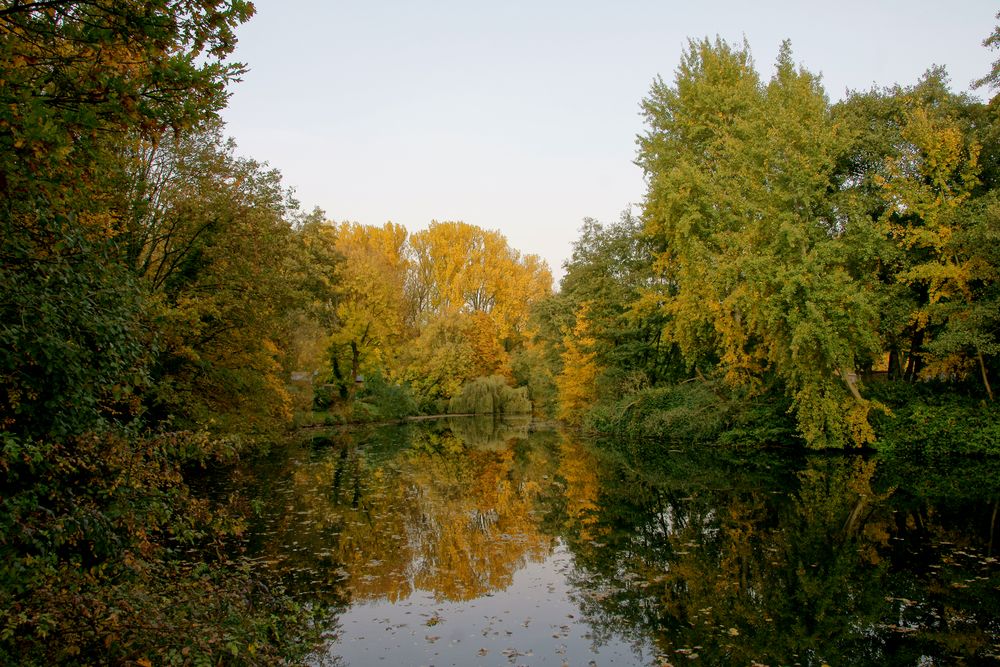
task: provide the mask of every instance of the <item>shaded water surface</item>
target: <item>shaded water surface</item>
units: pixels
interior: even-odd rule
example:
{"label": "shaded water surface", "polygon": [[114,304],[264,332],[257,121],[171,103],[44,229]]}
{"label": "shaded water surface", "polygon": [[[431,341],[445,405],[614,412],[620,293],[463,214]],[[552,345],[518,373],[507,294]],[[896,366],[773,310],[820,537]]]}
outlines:
{"label": "shaded water surface", "polygon": [[996,462],[900,462],[845,456],[674,449],[649,442],[642,452],[613,442],[596,446],[556,431],[532,431],[527,423],[465,418],[327,434],[283,451],[247,473],[241,484],[257,514],[249,549],[262,566],[277,569],[306,604],[326,607],[329,643],[317,664],[377,665],[659,665],[700,664],[904,665],[1000,664],[1000,592],[998,492],[999,471]]}

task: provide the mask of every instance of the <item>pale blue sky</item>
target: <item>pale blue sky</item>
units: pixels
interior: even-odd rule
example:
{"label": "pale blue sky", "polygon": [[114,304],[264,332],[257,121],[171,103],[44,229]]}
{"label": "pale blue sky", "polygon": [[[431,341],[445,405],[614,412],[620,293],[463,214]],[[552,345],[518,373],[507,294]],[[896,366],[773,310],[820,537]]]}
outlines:
{"label": "pale blue sky", "polygon": [[911,0],[822,2],[719,2],[544,0],[388,1],[254,0],[258,14],[240,30],[237,57],[251,67],[243,82],[235,86],[225,118],[243,153],[278,168],[307,210],[320,205],[331,219],[377,224],[392,220],[416,231],[433,220],[459,220],[500,231],[522,252],[542,255],[558,277],[584,216],[612,222],[628,204],[641,202],[644,190],[641,171],[633,165],[636,135],[644,130],[638,106],[656,75],[671,80],[687,39],[719,36],[734,43],[747,38],[759,71],[768,78],[781,40],[791,38],[795,61],[822,75],[827,94],[835,101],[848,89],[914,83],[931,64],[947,66],[954,90],[967,91],[970,81],[985,74],[996,54],[979,45],[992,29],[1000,2],[969,0],[946,3]]}

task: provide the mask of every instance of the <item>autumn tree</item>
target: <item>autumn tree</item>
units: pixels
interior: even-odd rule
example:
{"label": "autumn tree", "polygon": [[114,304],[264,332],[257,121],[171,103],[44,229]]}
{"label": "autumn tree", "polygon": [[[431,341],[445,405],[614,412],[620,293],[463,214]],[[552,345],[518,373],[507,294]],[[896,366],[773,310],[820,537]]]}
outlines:
{"label": "autumn tree", "polygon": [[329,353],[332,333],[337,323],[336,310],[340,298],[339,275],[343,258],[336,250],[336,227],[327,222],[326,215],[321,209],[315,208],[311,212],[299,215],[293,224],[294,238],[290,254],[285,261],[289,266],[290,280],[296,285],[301,297],[290,316],[290,333],[286,344],[289,357],[289,368],[294,372],[306,372],[312,377],[325,377],[330,375]]}
{"label": "autumn tree", "polygon": [[304,279],[287,260],[296,247],[290,218],[295,207],[281,183],[280,174],[252,160],[235,157],[235,143],[223,139],[221,124],[212,124],[179,138],[166,139],[142,154],[129,156],[138,164],[131,217],[115,238],[125,255],[122,259],[138,276],[151,298],[149,314],[154,326],[157,352],[152,369],[147,418],[154,422],[171,417],[175,424],[226,423],[226,430],[251,430],[285,425],[292,415],[284,380],[291,314],[304,300],[299,281]]}
{"label": "autumn tree", "polygon": [[446,316],[442,315],[431,320],[419,331],[418,335],[401,346],[394,375],[395,379],[411,388],[423,411],[444,413],[449,399],[457,394],[465,382],[479,376],[482,365],[474,345],[475,335],[470,329],[471,321],[467,316]]}
{"label": "autumn tree", "polygon": [[353,394],[356,378],[364,373],[387,368],[396,350],[396,344],[403,337],[405,307],[404,290],[407,268],[405,249],[407,234],[405,228],[389,222],[381,227],[367,226],[356,223],[340,223],[335,230],[335,250],[344,258],[338,277],[338,294],[335,309],[335,324],[331,339],[330,357],[334,382],[339,386],[343,398]]}
{"label": "autumn tree", "polygon": [[558,390],[559,418],[571,423],[579,424],[586,410],[593,404],[597,397],[596,381],[599,371],[594,352],[595,341],[590,332],[590,325],[588,317],[589,304],[582,304],[575,314],[575,322],[572,328],[567,330],[564,335],[561,372],[556,376],[555,382]]}
{"label": "autumn tree", "polygon": [[[282,239],[282,227],[265,204],[273,178],[260,168],[228,160],[227,173],[211,172],[204,181],[222,192],[197,194],[171,184],[171,206],[161,209],[146,195],[156,189],[138,166],[155,144],[180,146],[196,128],[204,128],[226,103],[226,88],[244,69],[226,60],[235,46],[235,29],[254,12],[250,2],[213,0],[4,2],[0,2],[0,400],[0,487],[0,546],[0,662],[24,664],[169,662],[182,654],[194,662],[219,662],[223,637],[231,643],[228,660],[273,663],[297,657],[271,641],[273,629],[295,644],[302,635],[276,587],[266,594],[222,556],[194,571],[176,556],[199,540],[227,540],[223,512],[213,518],[185,486],[182,461],[208,456],[219,441],[190,434],[169,433],[144,408],[157,381],[170,326],[162,321],[197,290],[212,291],[209,277],[226,282],[222,294],[249,273],[230,279],[222,263],[272,265],[279,243],[258,248],[255,243]],[[199,363],[224,356],[235,375],[243,372],[243,363],[266,365],[275,358],[253,319],[245,334],[233,328],[198,346]],[[208,220],[207,206],[220,206],[216,223],[197,236],[196,250],[172,272],[175,282],[155,280],[153,266],[168,267],[185,244],[152,240],[173,228],[175,241]],[[217,327],[213,317],[243,318],[251,307],[217,301],[193,308],[198,328],[188,334],[193,342]],[[182,216],[160,217],[182,200],[192,204]],[[243,174],[260,180],[243,190],[231,179]]]}
{"label": "autumn tree", "polygon": [[427,229],[413,234],[410,241],[413,260],[408,285],[414,321],[418,322],[433,315],[484,314],[492,321],[499,341],[508,345],[522,334],[528,317],[527,306],[551,291],[551,275],[546,265],[535,255],[523,256],[510,246],[501,234],[461,222],[432,222]]}
{"label": "autumn tree", "polygon": [[790,48],[783,46],[773,79],[765,86],[758,80],[748,49],[704,41],[690,43],[671,87],[659,80],[643,104],[650,129],[640,140],[639,162],[650,180],[644,213],[647,229],[662,249],[657,261],[671,290],[662,294],[671,337],[691,364],[702,358],[718,358],[718,368],[729,384],[757,391],[770,376],[779,380],[793,397],[800,431],[815,446],[870,442],[874,436],[866,418],[872,405],[861,396],[856,378],[858,365],[879,351],[879,342],[867,325],[876,317],[867,293],[843,263],[843,233],[850,224],[831,204],[832,173],[845,138],[831,119],[829,105],[816,77],[792,64]]}
{"label": "autumn tree", "polygon": [[521,256],[501,234],[461,222],[432,222],[427,229],[411,234],[409,245],[410,260],[406,286],[409,324],[415,337],[401,348],[397,376],[401,381],[409,382],[424,405],[443,404],[469,379],[498,375],[513,379],[511,355],[524,347],[531,306],[551,292],[551,275],[545,263],[534,255]]}
{"label": "autumn tree", "polygon": [[934,67],[915,85],[853,94],[835,107],[836,118],[851,129],[852,141],[841,159],[837,205],[853,212],[854,219],[869,218],[873,224],[854,227],[848,254],[854,267],[868,266],[867,284],[878,305],[877,330],[883,341],[889,378],[913,383],[923,379],[975,379],[988,399],[991,392],[989,379],[995,358],[996,262],[993,225],[988,222],[995,197],[998,151],[995,109],[949,91],[946,72]]}
{"label": "autumn tree", "polygon": [[898,151],[886,157],[886,175],[877,177],[887,206],[882,218],[887,233],[899,247],[903,260],[894,278],[917,296],[908,323],[913,338],[908,373],[912,380],[921,368],[926,376],[967,375],[973,365],[988,397],[993,398],[986,359],[1000,351],[1000,346],[994,334],[998,308],[991,288],[998,274],[993,242],[996,236],[988,219],[996,205],[993,193],[981,194],[980,144],[973,132],[969,101],[947,93],[943,72],[933,71],[914,89],[897,93],[900,99]]}

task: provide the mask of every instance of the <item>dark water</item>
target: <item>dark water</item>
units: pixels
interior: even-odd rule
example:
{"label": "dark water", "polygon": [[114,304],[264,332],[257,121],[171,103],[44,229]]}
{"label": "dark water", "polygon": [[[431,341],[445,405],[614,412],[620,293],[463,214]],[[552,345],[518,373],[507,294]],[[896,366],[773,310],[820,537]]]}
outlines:
{"label": "dark water", "polygon": [[553,430],[530,432],[528,422],[458,419],[325,435],[283,451],[248,473],[242,484],[258,514],[249,549],[263,566],[277,569],[305,603],[327,607],[329,645],[316,664],[380,665],[677,665],[695,663],[733,665],[1000,665],[1000,487],[1000,463],[962,460],[904,462],[854,456],[680,449],[649,443],[640,451],[614,443],[592,444]]}

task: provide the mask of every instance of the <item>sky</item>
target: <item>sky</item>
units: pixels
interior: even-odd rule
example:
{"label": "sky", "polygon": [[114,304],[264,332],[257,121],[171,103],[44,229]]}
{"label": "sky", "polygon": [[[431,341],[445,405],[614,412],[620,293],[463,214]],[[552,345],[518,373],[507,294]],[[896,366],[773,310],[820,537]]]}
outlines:
{"label": "sky", "polygon": [[634,165],[636,136],[645,131],[639,106],[657,75],[670,82],[689,39],[717,36],[734,44],[747,40],[759,73],[769,79],[781,41],[790,38],[795,61],[821,77],[831,101],[842,99],[847,91],[916,83],[931,65],[946,66],[955,92],[969,92],[969,82],[986,74],[997,54],[980,45],[996,23],[996,0],[957,0],[949,3],[914,0],[817,2],[775,0],[704,2],[665,0],[254,0],[257,15],[239,29],[235,58],[249,67],[223,116],[241,154],[277,167],[305,210],[319,206],[331,220],[380,225],[392,220],[415,232],[433,221],[458,220],[503,233],[513,248],[545,258],[558,280],[584,217],[612,223],[630,206],[641,204],[645,189],[642,171]]}

